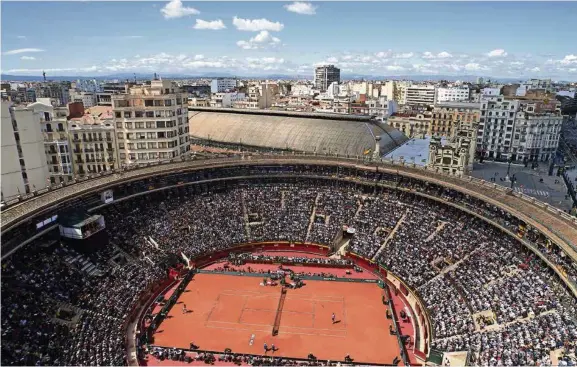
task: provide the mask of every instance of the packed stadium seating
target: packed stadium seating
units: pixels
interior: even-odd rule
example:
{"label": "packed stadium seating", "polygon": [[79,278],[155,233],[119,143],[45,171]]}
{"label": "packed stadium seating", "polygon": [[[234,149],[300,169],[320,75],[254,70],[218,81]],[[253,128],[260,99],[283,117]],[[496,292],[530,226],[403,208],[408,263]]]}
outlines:
{"label": "packed stadium seating", "polygon": [[[344,224],[356,229],[348,250],[378,262],[405,281],[425,302],[433,324],[433,348],[446,351],[472,351],[474,364],[487,365],[550,365],[549,351],[562,346],[575,350],[577,338],[577,302],[543,261],[517,241],[484,221],[448,205],[403,191],[388,189],[364,191],[353,185],[326,185],[311,181],[298,183],[254,183],[194,194],[184,191],[170,191],[145,195],[104,207],[100,212],[106,219],[111,244],[92,255],[79,255],[57,241],[51,244],[44,237],[29,244],[12,255],[2,265],[2,365],[121,365],[127,363],[124,322],[141,294],[165,276],[172,258],[182,254],[190,258],[243,243],[269,241],[305,241],[329,244]],[[464,205],[491,218],[516,233],[520,224],[515,218],[481,201],[455,192],[406,181],[398,185]],[[538,233],[528,232],[524,238],[541,248],[551,261],[564,267],[570,279],[577,279],[574,264],[549,246]],[[493,311],[498,327],[474,326],[475,313]],[[63,259],[84,256],[99,269],[99,275],[90,275],[81,267]],[[62,307],[76,311],[76,323],[63,322],[55,316]],[[120,255],[125,261],[115,261]]]}

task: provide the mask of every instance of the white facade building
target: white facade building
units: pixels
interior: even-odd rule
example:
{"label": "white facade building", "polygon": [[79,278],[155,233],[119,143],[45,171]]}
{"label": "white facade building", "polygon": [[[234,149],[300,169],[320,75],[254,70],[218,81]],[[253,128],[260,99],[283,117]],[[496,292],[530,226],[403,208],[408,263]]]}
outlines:
{"label": "white facade building", "polygon": [[515,116],[519,108],[519,100],[507,100],[502,96],[486,96],[481,98],[481,115],[478,129],[477,142],[477,146],[478,150],[483,151],[485,156],[489,158],[509,158],[515,120]]}
{"label": "white facade building", "polygon": [[214,93],[211,97],[209,103],[210,107],[217,108],[231,108],[234,102],[241,101],[247,98],[244,93],[239,93],[235,92],[231,93],[225,93]]}
{"label": "white facade building", "polygon": [[154,80],[149,84],[131,87],[128,94],[112,95],[113,108],[120,164],[127,164],[153,162],[159,160],[175,158],[185,155],[190,151],[187,114],[188,94],[182,92],[180,88],[170,81]]}
{"label": "white facade building", "polygon": [[313,91],[313,87],[312,85],[304,84],[295,84],[291,86],[291,95],[294,96],[311,96],[314,94]]}
{"label": "white facade building", "polygon": [[2,101],[1,110],[1,193],[2,201],[14,199],[20,195],[24,195],[43,188],[47,186],[47,179],[49,175],[43,137],[40,126],[41,114],[33,110],[20,107],[13,107],[10,101]]}
{"label": "white facade building", "polygon": [[220,79],[216,79],[212,80],[211,85],[211,93],[220,93],[224,92],[231,91],[237,88],[237,83],[236,79],[218,78]]}
{"label": "white facade building", "polygon": [[387,96],[382,96],[377,99],[366,100],[366,104],[368,108],[369,115],[375,116],[375,120],[376,119],[380,121],[385,122],[388,117],[393,113],[397,112],[397,105],[395,101],[391,99],[387,99]]}
{"label": "white facade building", "polygon": [[553,158],[558,148],[563,121],[563,117],[559,111],[549,110],[541,110],[540,102],[521,102],[520,109],[516,115],[511,152],[513,159],[519,160],[540,161],[547,161]]}
{"label": "white facade building", "polygon": [[413,105],[418,105],[416,104],[425,105],[433,105],[435,102],[436,93],[435,95],[435,86],[431,85],[412,85],[405,88],[404,95],[404,104]]}
{"label": "white facade building", "polygon": [[436,94],[437,92],[436,102],[465,102],[469,101],[470,95],[470,91],[469,87],[451,87],[447,88],[441,87],[436,89]]}
{"label": "white facade building", "polygon": [[85,108],[89,108],[97,105],[97,97],[96,93],[78,91],[74,89],[70,89],[70,102],[82,102]]}
{"label": "white facade building", "polygon": [[559,107],[560,103],[556,101],[548,103],[541,101],[529,101],[507,100],[502,96],[495,97],[484,97],[481,101],[481,115],[477,142],[478,150],[482,152],[486,158],[511,159],[515,161],[547,161],[553,158],[558,147],[563,119]]}

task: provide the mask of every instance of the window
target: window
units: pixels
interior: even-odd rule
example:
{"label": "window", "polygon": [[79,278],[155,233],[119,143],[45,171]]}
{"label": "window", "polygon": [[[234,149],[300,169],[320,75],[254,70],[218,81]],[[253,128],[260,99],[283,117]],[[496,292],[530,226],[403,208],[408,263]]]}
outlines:
{"label": "window", "polygon": [[119,149],[125,149],[125,144],[123,143],[119,143]]}
{"label": "window", "polygon": [[146,132],[147,139],[156,139],[157,135],[157,133],[152,132],[148,132],[147,134]]}
{"label": "window", "polygon": [[115,113],[115,118],[121,118],[122,114],[121,116],[121,112],[117,111]]}
{"label": "window", "polygon": [[123,125],[122,122],[117,122],[116,124],[116,128],[121,129],[122,129]]}
{"label": "window", "polygon": [[137,143],[137,149],[146,149],[146,143]]}
{"label": "window", "polygon": [[127,129],[132,129],[133,127],[133,123],[131,122],[127,122],[126,121],[125,126]]}
{"label": "window", "polygon": [[126,158],[126,153],[120,153],[120,159],[125,160]]}
{"label": "window", "polygon": [[154,112],[152,111],[146,111],[145,117],[146,116],[147,118],[151,118],[154,117]]}
{"label": "window", "polygon": [[157,144],[153,142],[149,142],[148,145],[148,149],[155,149],[157,148]]}
{"label": "window", "polygon": [[146,128],[145,127],[145,123],[143,122],[136,122],[135,124],[135,128],[140,129]]}
{"label": "window", "polygon": [[124,138],[124,134],[122,132],[118,132],[120,133],[117,133],[117,137],[118,139],[122,139]]}
{"label": "window", "polygon": [[144,112],[142,111],[135,111],[135,118],[143,118],[144,116]]}
{"label": "window", "polygon": [[164,128],[165,126],[165,121],[157,121],[156,123],[156,127],[159,128]]}
{"label": "window", "polygon": [[146,128],[156,128],[156,122],[154,121],[147,121],[146,124]]}

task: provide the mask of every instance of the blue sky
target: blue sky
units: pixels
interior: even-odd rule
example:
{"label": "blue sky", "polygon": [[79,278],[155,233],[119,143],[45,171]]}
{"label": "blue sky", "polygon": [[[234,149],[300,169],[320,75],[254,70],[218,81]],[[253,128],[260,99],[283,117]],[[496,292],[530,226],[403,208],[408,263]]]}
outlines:
{"label": "blue sky", "polygon": [[311,77],[314,64],[335,63],[345,73],[380,75],[479,75],[499,77],[550,77],[577,81],[577,2],[289,2],[173,2],[2,2],[1,68],[3,73],[39,76],[44,69],[50,75],[105,75],[125,72],[199,74],[206,72],[220,72],[241,75],[289,74]]}

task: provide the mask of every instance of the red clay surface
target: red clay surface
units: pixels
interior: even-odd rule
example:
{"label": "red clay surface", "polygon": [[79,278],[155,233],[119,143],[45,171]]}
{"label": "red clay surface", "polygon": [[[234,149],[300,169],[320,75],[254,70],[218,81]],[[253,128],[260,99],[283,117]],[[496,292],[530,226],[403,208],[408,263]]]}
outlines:
{"label": "red clay surface", "polygon": [[[154,345],[187,349],[192,341],[204,350],[223,351],[226,347],[237,353],[263,354],[263,343],[274,344],[279,350],[274,354],[286,357],[305,358],[311,352],[321,359],[342,360],[347,353],[356,361],[371,363],[389,363],[400,353],[396,338],[388,332],[391,321],[385,317],[386,308],[381,299],[384,292],[376,284],[321,281],[306,281],[303,288],[295,290],[288,289],[280,323],[279,334],[273,338],[272,331],[280,294],[280,287],[270,287],[260,286],[260,277],[211,274],[196,274],[154,336]],[[335,313],[338,323],[332,324],[331,313]],[[183,315],[182,303],[191,311]],[[147,364],[156,364],[153,360]]]}

